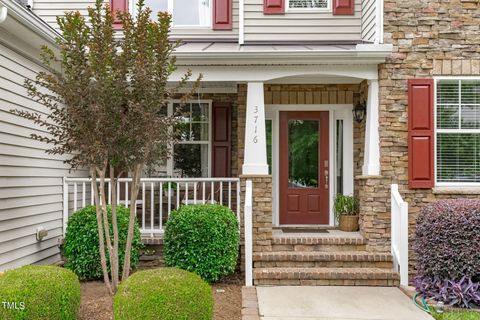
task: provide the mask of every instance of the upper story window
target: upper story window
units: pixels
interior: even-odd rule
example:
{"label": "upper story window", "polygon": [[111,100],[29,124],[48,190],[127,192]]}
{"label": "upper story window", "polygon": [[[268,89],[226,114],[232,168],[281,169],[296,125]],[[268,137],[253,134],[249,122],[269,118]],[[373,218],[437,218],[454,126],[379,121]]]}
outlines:
{"label": "upper story window", "polygon": [[152,19],[156,19],[156,15],[158,11],[166,11],[172,14],[174,27],[191,26],[197,27],[202,26],[209,27],[211,24],[211,9],[210,4],[211,0],[146,0],[144,4],[152,9]]}
{"label": "upper story window", "polygon": [[294,11],[299,10],[305,11],[316,10],[328,10],[329,8],[329,0],[288,0],[288,10]]}
{"label": "upper story window", "polygon": [[436,82],[436,173],[437,183],[442,184],[458,185],[469,184],[480,184],[480,79],[441,79]]}

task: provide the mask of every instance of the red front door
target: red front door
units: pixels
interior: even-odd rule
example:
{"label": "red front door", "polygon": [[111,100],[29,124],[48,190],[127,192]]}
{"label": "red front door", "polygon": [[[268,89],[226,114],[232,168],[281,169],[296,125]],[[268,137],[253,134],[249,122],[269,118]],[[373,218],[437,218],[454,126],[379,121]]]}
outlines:
{"label": "red front door", "polygon": [[280,224],[329,224],[329,189],[328,185],[329,157],[329,111],[295,112],[280,112],[280,140],[279,151],[280,155],[279,164],[280,172],[279,176],[280,206]]}

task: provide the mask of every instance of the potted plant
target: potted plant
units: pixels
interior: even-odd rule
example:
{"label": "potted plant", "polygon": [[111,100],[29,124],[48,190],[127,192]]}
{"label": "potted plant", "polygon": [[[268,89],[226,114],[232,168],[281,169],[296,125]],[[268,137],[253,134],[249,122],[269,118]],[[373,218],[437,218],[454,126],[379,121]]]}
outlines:
{"label": "potted plant", "polygon": [[346,231],[350,232],[359,230],[359,202],[357,198],[353,196],[338,194],[335,199],[334,204],[335,217],[339,227],[340,231]]}
{"label": "potted plant", "polygon": [[[177,183],[175,182],[165,182],[162,184],[162,188],[164,195],[165,196],[169,197],[174,193],[177,188]],[[169,188],[169,183],[170,185],[170,191]]]}

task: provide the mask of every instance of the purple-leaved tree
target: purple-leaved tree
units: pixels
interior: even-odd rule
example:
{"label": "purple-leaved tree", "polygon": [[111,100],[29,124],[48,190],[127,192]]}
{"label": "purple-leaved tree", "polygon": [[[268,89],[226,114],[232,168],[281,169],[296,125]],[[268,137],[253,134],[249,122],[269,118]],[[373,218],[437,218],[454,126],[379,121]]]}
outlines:
{"label": "purple-leaved tree", "polygon": [[[138,1],[135,17],[126,11],[115,13],[123,26],[123,35],[113,30],[113,18],[110,8],[101,1],[97,0],[95,8],[89,8],[87,20],[78,12],[70,12],[56,19],[63,35],[57,39],[58,48],[42,47],[42,60],[47,71],[38,73],[35,80],[25,80],[25,86],[30,96],[50,109],[48,116],[23,110],[13,110],[16,114],[30,120],[46,129],[46,135],[31,134],[32,138],[53,145],[46,152],[56,155],[68,155],[66,162],[72,169],[87,168],[93,181],[100,181],[93,184],[98,226],[100,257],[104,280],[110,294],[114,294],[121,279],[125,280],[130,274],[130,254],[133,237],[136,209],[135,203],[138,195],[141,177],[146,167],[153,167],[170,157],[170,146],[176,141],[175,129],[177,116],[167,116],[166,107],[171,99],[180,97],[184,102],[197,86],[200,78],[195,83],[190,93],[179,95],[179,88],[183,87],[191,76],[189,71],[176,86],[167,86],[169,76],[176,70],[173,52],[179,43],[169,41],[171,15],[159,11],[156,22],[150,19],[151,9],[144,7],[143,0]],[[116,191],[118,178],[127,171],[131,176],[130,193],[130,216],[126,247],[119,249],[119,241],[116,211],[117,204]],[[107,212],[105,181],[108,176],[111,180],[112,240]],[[124,267],[119,266],[119,250],[125,249]],[[107,255],[111,266],[109,275],[107,265]]]}

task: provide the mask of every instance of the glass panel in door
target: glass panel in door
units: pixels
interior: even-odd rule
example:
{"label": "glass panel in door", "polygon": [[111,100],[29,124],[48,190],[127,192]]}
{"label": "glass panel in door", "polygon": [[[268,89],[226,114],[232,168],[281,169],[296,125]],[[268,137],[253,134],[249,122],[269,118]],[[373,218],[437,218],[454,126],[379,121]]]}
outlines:
{"label": "glass panel in door", "polygon": [[309,187],[314,188],[318,187],[319,169],[318,163],[319,149],[319,120],[289,120],[288,127],[289,170],[289,188],[305,188]]}

